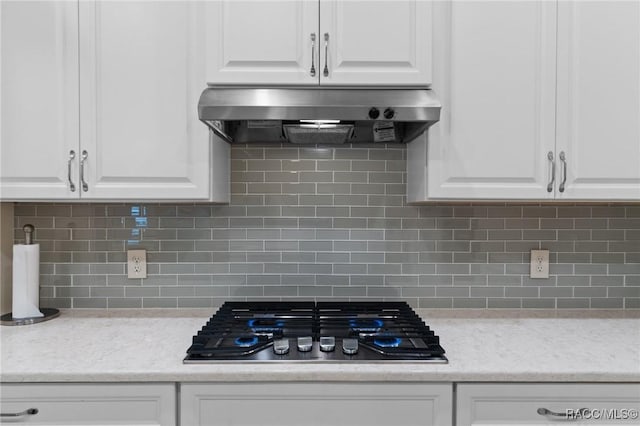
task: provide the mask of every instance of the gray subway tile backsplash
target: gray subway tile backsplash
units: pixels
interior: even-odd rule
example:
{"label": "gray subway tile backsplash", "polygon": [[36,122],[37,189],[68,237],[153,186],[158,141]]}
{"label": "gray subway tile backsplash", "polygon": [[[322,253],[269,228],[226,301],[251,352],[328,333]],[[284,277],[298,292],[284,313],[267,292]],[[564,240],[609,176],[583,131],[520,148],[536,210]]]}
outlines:
{"label": "gray subway tile backsplash", "polygon": [[[195,203],[151,203],[77,204],[17,203],[15,210],[15,240],[21,242],[24,223],[36,225],[35,237],[41,245],[41,305],[66,308],[164,308],[217,307],[225,300],[278,299],[403,300],[421,308],[640,309],[640,209],[639,205],[602,204],[478,203],[438,203],[420,206],[406,206],[406,150],[400,146],[338,147],[264,147],[239,145],[232,148],[232,204],[223,206]],[[129,280],[126,276],[126,249],[145,248],[148,252],[148,279]],[[550,279],[529,279],[529,250],[542,248],[551,250]]]}

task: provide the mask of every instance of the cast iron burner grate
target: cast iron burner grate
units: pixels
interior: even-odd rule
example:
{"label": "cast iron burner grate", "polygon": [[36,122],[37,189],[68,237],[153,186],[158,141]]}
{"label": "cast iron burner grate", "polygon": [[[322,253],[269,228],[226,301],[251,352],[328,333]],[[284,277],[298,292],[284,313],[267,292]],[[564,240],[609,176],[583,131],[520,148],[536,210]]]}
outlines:
{"label": "cast iron burner grate", "polygon": [[439,338],[424,322],[406,302],[226,302],[208,321],[193,339],[184,363],[238,362],[396,362],[401,361],[446,363],[445,350],[440,346]]}

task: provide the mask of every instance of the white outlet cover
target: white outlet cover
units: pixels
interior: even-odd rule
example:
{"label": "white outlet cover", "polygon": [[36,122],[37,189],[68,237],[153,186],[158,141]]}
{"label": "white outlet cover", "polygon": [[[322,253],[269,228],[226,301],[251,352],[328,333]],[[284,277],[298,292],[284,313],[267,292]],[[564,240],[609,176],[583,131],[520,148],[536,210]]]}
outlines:
{"label": "white outlet cover", "polygon": [[530,267],[530,278],[535,279],[545,279],[549,278],[549,250],[531,250]]}
{"label": "white outlet cover", "polygon": [[147,271],[146,250],[142,249],[143,250],[127,250],[127,270],[129,279],[134,279],[147,278]]}

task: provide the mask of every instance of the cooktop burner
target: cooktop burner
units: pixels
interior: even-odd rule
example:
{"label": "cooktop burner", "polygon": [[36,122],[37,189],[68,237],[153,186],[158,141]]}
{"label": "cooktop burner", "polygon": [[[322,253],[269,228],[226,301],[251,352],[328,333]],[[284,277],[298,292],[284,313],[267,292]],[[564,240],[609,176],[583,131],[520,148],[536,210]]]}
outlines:
{"label": "cooktop burner", "polygon": [[184,363],[253,362],[394,362],[401,361],[446,363],[445,350],[439,345],[439,339],[406,302],[227,302],[209,320],[193,339],[192,345],[188,349]]}

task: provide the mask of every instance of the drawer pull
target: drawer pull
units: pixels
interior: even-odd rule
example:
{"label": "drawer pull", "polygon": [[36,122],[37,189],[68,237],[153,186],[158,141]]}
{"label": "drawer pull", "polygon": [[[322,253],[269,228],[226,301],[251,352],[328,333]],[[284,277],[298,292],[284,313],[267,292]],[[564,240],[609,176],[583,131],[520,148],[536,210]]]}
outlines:
{"label": "drawer pull", "polygon": [[[555,412],[543,407],[537,409],[537,413],[542,416],[548,416],[561,418],[566,419],[574,419],[574,416],[571,416],[567,413],[561,413]],[[574,412],[576,418],[583,418],[591,412],[588,408],[582,408]]]}
{"label": "drawer pull", "polygon": [[11,417],[15,418],[16,417],[20,417],[30,415],[34,415],[38,414],[39,410],[36,408],[29,408],[29,409],[16,413],[0,413],[0,417]]}

